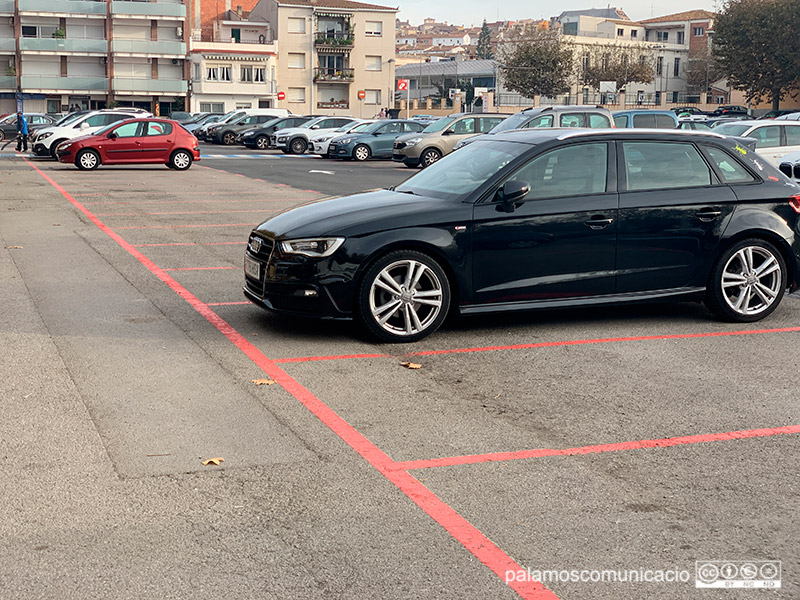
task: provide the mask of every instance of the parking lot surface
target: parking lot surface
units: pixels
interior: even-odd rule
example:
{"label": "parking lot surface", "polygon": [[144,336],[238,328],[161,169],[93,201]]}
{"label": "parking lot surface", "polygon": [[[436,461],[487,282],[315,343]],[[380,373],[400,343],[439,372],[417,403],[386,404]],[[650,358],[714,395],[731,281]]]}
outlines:
{"label": "parking lot surface", "polygon": [[[695,589],[695,561],[782,561],[782,582],[770,598],[800,598],[797,514],[800,510],[796,459],[800,443],[796,348],[800,330],[800,298],[790,295],[770,318],[748,326],[719,322],[699,303],[658,304],[452,319],[436,334],[412,346],[374,344],[350,322],[305,321],[267,314],[243,300],[242,257],[251,226],[286,208],[336,195],[395,185],[411,170],[380,161],[358,164],[203,146],[203,160],[184,173],[157,167],[104,168],[88,173],[47,161],[0,157],[0,277],[2,365],[2,494],[0,588],[8,598],[458,598],[615,599],[752,598],[758,591]],[[534,580],[527,571],[642,570],[687,571],[689,581],[649,583]],[[218,466],[201,464],[209,458],[225,458]]]}

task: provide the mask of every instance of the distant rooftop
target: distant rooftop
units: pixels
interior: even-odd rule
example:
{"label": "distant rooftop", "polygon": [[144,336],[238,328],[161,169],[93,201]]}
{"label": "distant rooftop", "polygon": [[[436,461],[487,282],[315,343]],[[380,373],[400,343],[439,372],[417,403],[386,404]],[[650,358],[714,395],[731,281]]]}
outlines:
{"label": "distant rooftop", "polygon": [[408,77],[415,78],[436,75],[440,76],[444,75],[461,76],[494,76],[499,63],[494,60],[470,60],[458,61],[446,60],[446,61],[415,63],[399,66],[395,69],[396,77]]}
{"label": "distant rooftop", "polygon": [[386,11],[391,11],[396,12],[400,8],[370,4],[348,0],[277,0],[277,3],[282,6],[293,6],[313,8],[353,10],[360,9]]}
{"label": "distant rooftop", "polygon": [[561,20],[565,18],[581,16],[594,17],[609,19],[620,19],[628,21],[630,20],[623,10],[615,7],[609,7],[596,9],[596,8],[566,11],[562,12],[556,19]]}
{"label": "distant rooftop", "polygon": [[712,19],[716,17],[716,14],[712,12],[704,10],[691,10],[649,19],[640,21],[641,23],[646,24],[665,22],[690,21],[704,19]]}

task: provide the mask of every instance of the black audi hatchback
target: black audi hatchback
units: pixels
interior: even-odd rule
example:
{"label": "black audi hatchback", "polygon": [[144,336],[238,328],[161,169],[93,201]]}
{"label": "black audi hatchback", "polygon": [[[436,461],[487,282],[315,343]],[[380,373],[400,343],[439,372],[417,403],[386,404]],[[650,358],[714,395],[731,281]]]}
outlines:
{"label": "black audi hatchback", "polygon": [[289,210],[262,223],[251,233],[245,256],[245,296],[255,304],[279,313],[335,318],[355,317],[376,337],[389,342],[414,342],[436,331],[450,311],[465,315],[499,311],[607,304],[670,298],[701,299],[723,320],[754,322],[775,311],[786,290],[797,290],[800,271],[800,189],[764,159],[731,139],[712,133],[653,130],[546,130],[513,131],[479,139],[393,188],[318,202]]}

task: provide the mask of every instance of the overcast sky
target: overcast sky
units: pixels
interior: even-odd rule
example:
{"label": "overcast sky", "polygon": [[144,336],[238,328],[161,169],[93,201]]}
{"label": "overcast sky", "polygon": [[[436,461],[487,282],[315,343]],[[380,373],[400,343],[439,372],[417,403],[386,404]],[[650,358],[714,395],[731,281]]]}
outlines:
{"label": "overcast sky", "polygon": [[[434,0],[397,0],[400,7],[399,16],[400,20],[410,20],[412,24],[420,24],[425,17],[431,17],[441,22],[460,25],[480,25],[484,18],[488,21],[526,19],[524,18],[548,19],[559,14],[563,11],[596,7],[601,8],[608,6],[607,3],[587,1],[554,2],[550,0]],[[636,0],[621,4],[611,4],[622,9],[633,21],[694,9],[714,10],[717,3],[713,0]],[[393,2],[375,2],[376,4],[393,5]]]}

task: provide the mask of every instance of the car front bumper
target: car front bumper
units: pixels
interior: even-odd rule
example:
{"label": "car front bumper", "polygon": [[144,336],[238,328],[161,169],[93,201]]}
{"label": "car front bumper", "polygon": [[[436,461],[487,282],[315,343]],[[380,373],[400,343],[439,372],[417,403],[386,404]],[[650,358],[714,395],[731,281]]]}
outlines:
{"label": "car front bumper", "polygon": [[328,153],[330,157],[335,158],[348,158],[352,157],[353,149],[354,145],[352,144],[341,145],[334,142],[331,142],[328,149]]}
{"label": "car front bumper", "polygon": [[50,149],[43,144],[38,142],[33,144],[32,151],[37,156],[50,156]]}
{"label": "car front bumper", "polygon": [[406,146],[404,142],[395,142],[393,145],[392,156],[392,160],[398,162],[404,162],[405,164],[414,165],[419,164],[421,149],[421,144],[419,143],[412,146]]}

